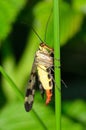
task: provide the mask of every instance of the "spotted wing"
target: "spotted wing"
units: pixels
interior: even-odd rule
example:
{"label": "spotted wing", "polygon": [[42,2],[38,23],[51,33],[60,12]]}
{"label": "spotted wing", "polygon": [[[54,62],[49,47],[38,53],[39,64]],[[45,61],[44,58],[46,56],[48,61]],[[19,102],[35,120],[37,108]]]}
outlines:
{"label": "spotted wing", "polygon": [[24,102],[25,109],[27,112],[31,110],[33,104],[34,98],[35,89],[36,75],[36,68],[35,59],[33,64],[31,73],[29,82],[28,83],[28,84],[25,97],[25,104]]}

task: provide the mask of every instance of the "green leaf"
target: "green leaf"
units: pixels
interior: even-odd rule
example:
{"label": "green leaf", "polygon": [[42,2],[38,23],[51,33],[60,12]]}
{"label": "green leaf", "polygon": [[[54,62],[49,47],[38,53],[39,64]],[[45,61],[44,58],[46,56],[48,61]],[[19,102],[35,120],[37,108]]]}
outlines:
{"label": "green leaf", "polygon": [[62,130],[83,130],[83,126],[82,125],[78,123],[73,121],[67,117],[65,116],[63,116],[62,121]]}
{"label": "green leaf", "polygon": [[41,104],[40,106],[40,104],[36,102],[35,104],[34,102],[34,109],[36,110],[32,110],[28,113],[26,112],[24,108],[23,103],[20,103],[19,102],[12,104],[8,104],[3,110],[0,115],[0,129],[7,130],[26,130],[30,129],[35,130],[37,127],[37,130],[48,130],[46,129],[52,130],[54,128],[54,124],[55,120],[54,117],[54,113],[49,106],[44,105],[46,104]]}
{"label": "green leaf", "polygon": [[[11,88],[12,86],[13,91],[14,89],[13,93],[15,93],[20,97],[18,98],[23,99],[23,95],[16,85],[8,75],[4,70],[1,65],[0,67],[0,71],[2,75],[7,81],[9,84]],[[6,94],[9,95],[9,93]]]}
{"label": "green leaf", "polygon": [[[41,101],[42,99],[38,100],[36,100],[34,101],[33,110],[29,111],[31,112],[26,112],[24,108],[24,106],[22,102],[16,102],[7,104],[2,110],[1,112],[0,110],[0,129],[3,130],[26,130],[30,129],[35,130],[37,127],[37,130],[55,130],[55,117],[53,109],[49,105],[47,106],[42,102]],[[67,117],[66,116],[62,116],[62,130],[83,130],[83,126],[82,125],[78,123],[73,121]]]}
{"label": "green leaf", "polygon": [[[83,20],[83,18],[84,18],[82,13],[72,8],[69,4],[62,2],[60,6],[60,39],[61,45],[62,45],[66,44],[68,40],[72,38],[81,28]],[[52,3],[48,2],[41,2],[35,6],[34,11],[35,19],[34,24],[36,28],[35,28],[41,38],[44,40],[44,34],[47,33],[46,39],[47,45],[48,43],[51,47],[53,43],[53,21],[52,19],[53,15],[53,11],[50,18],[50,19],[48,23],[47,31],[48,32],[46,32],[45,31],[47,21],[49,17],[52,7]]]}
{"label": "green leaf", "polygon": [[0,40],[5,39],[3,38],[7,38],[6,37],[11,30],[12,28],[12,24],[15,20],[19,12],[24,6],[26,2],[25,0],[16,0],[18,1],[14,0],[8,0],[10,1],[6,0],[1,0],[0,3]]}
{"label": "green leaf", "polygon": [[83,17],[82,13],[79,12],[70,7],[68,4],[64,3],[63,4],[62,6],[61,4],[60,15],[60,41],[62,45],[66,44],[68,40],[70,40],[74,35],[75,37],[75,35],[81,28],[82,23],[83,21]]}
{"label": "green leaf", "polygon": [[85,102],[81,100],[77,100],[72,102],[66,103],[65,103],[63,108],[64,112],[65,113],[70,116],[70,118],[76,119],[76,120],[82,124],[84,124],[86,127],[86,102]]}
{"label": "green leaf", "polygon": [[86,0],[73,0],[72,3],[73,1],[73,5],[74,9],[75,9],[81,12],[86,14]]}

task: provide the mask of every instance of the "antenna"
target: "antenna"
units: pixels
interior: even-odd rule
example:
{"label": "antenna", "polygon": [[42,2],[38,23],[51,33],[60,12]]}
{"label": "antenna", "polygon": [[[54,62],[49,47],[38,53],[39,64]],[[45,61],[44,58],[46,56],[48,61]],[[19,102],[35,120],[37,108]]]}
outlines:
{"label": "antenna", "polygon": [[[49,23],[49,19],[50,20],[53,9],[54,8],[52,8],[49,15],[46,25],[45,30],[44,40],[43,41],[37,32],[36,32],[33,26],[31,26],[31,27],[33,31],[43,44],[45,40],[46,42],[46,38],[47,28]],[[26,23],[22,22],[20,22],[24,24]]]}
{"label": "antenna", "polygon": [[44,41],[46,41],[46,37],[47,29],[49,23],[49,19],[50,20],[53,9],[51,9],[48,19],[46,25],[45,32]]}
{"label": "antenna", "polygon": [[40,40],[43,44],[44,42],[38,34],[32,26],[32,29],[33,31]]}
{"label": "antenna", "polygon": [[[36,35],[40,40],[43,44],[44,42],[39,35],[35,30],[33,26],[28,26],[30,27],[31,27],[31,28]],[[23,22],[21,22],[22,24],[27,25],[29,25]]]}
{"label": "antenna", "polygon": [[35,30],[32,26],[32,29],[34,33],[35,33],[42,43],[44,43],[46,41],[46,37],[47,29],[49,22],[50,19],[52,14],[53,8],[52,8],[49,15],[46,25],[45,30],[44,41],[43,41],[39,35]]}

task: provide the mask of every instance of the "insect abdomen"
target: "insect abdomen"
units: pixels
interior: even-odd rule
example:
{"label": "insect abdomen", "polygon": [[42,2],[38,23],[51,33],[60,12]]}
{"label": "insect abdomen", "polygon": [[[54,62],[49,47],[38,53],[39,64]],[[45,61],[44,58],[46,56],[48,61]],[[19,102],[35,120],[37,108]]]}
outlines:
{"label": "insect abdomen", "polygon": [[46,92],[46,104],[48,104],[51,100],[52,95],[52,91],[53,85],[52,80],[51,76],[52,77],[47,70],[45,66],[40,65],[38,66],[37,67],[39,78],[39,79],[43,87]]}
{"label": "insect abdomen", "polygon": [[40,82],[42,83],[43,87],[45,90],[49,90],[52,89],[53,85],[51,80],[52,79],[48,77],[49,75],[47,71],[45,66],[40,65],[38,66],[37,67],[38,73]]}

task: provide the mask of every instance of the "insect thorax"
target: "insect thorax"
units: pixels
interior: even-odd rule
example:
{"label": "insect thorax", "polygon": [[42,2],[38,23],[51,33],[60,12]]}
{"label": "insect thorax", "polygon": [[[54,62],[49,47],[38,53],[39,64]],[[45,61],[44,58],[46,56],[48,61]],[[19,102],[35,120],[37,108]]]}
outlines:
{"label": "insect thorax", "polygon": [[51,56],[52,51],[49,49],[51,48],[49,48],[44,44],[46,46],[41,46],[40,44],[39,49],[36,53],[36,57],[35,61],[36,65],[39,65],[37,66],[41,65],[46,66],[44,67],[48,68],[53,66],[53,56]]}

